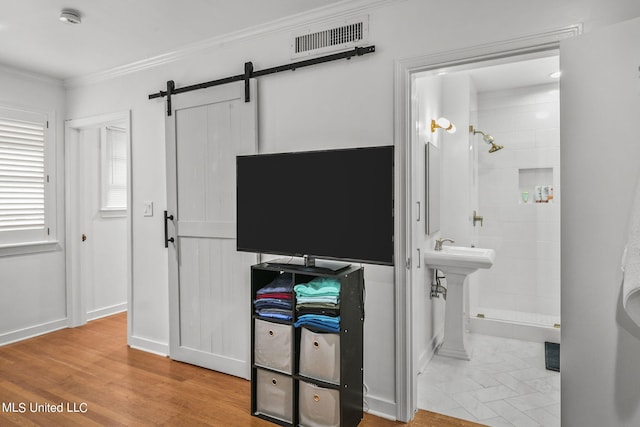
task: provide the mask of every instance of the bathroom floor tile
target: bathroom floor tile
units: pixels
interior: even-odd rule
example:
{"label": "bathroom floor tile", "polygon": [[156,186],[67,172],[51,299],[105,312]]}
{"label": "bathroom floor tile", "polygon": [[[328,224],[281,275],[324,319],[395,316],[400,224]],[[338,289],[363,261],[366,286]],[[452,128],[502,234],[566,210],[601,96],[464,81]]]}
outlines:
{"label": "bathroom floor tile", "polygon": [[419,385],[418,406],[423,409],[441,413],[442,410],[449,410],[460,406],[460,404],[447,394],[445,393],[436,386],[432,385]]}
{"label": "bathroom floor tile", "polygon": [[545,394],[539,392],[531,394],[513,397],[506,398],[505,401],[521,411],[525,411],[551,405],[557,403],[553,398]]}
{"label": "bathroom floor tile", "polygon": [[504,400],[496,401],[487,403],[488,407],[515,426],[520,427],[538,427],[541,425],[526,414],[512,406]]}
{"label": "bathroom floor tile", "polygon": [[514,427],[514,424],[513,424],[502,417],[497,417],[491,419],[483,420],[482,423],[488,426],[493,427]]}
{"label": "bathroom floor tile", "polygon": [[463,392],[461,393],[457,393],[452,396],[460,405],[462,407],[474,416],[476,419],[481,420],[498,417],[498,415],[487,406],[481,402],[470,392]]}
{"label": "bathroom floor tile", "polygon": [[469,391],[483,388],[482,386],[470,378],[462,378],[447,382],[437,384],[438,388],[449,394]]}
{"label": "bathroom floor tile", "polygon": [[548,371],[538,368],[529,368],[525,369],[511,371],[510,374],[514,377],[519,380],[524,381],[535,379],[542,378],[549,376]]}
{"label": "bathroom floor tile", "polygon": [[560,427],[560,418],[556,417],[552,415],[547,411],[543,408],[539,408],[526,411],[525,412],[528,416],[545,426],[552,427]]}
{"label": "bathroom floor tile", "polygon": [[454,408],[443,410],[442,412],[438,411],[434,411],[446,415],[451,417],[458,418],[470,421],[478,422],[481,421],[475,418],[475,417],[462,407],[459,406]]}
{"label": "bathroom floor tile", "polygon": [[434,356],[418,379],[418,404],[419,408],[497,427],[509,426],[524,427],[533,426],[554,427],[559,425],[560,417],[560,373],[544,370],[544,344],[478,334],[468,334],[468,343],[472,350],[472,360],[467,361],[438,356]]}
{"label": "bathroom floor tile", "polygon": [[491,401],[500,400],[510,397],[519,396],[516,392],[510,388],[504,385],[499,385],[499,386],[483,388],[484,389],[475,390],[472,394],[481,402],[487,402]]}

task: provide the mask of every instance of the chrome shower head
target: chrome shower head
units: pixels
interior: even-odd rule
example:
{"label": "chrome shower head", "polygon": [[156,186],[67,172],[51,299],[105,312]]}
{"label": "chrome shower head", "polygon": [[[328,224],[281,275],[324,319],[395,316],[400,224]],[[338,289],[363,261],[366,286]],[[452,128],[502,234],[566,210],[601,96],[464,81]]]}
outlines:
{"label": "chrome shower head", "polygon": [[501,149],[505,147],[501,145],[496,145],[494,142],[494,137],[487,133],[486,135],[483,131],[476,130],[471,124],[469,127],[469,132],[474,134],[472,135],[481,134],[483,137],[483,141],[488,144],[492,146],[491,147],[488,152],[492,153]]}

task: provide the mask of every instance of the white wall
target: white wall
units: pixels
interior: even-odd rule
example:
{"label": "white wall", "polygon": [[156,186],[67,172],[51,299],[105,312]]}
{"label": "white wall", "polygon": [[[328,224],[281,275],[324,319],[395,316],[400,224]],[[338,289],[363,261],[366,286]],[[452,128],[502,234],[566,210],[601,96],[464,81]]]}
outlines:
{"label": "white wall", "polygon": [[[640,18],[616,27],[561,43],[560,63],[563,74],[561,81],[561,151],[563,196],[561,253],[562,257],[562,323],[561,366],[562,388],[562,425],[567,427],[580,426],[639,426],[640,420],[640,327],[633,323],[621,306],[621,257],[627,240],[631,206],[640,175],[639,171],[640,147],[637,123],[640,113],[640,44]],[[611,123],[605,129],[600,123]]]}
{"label": "white wall", "polygon": [[[66,326],[65,262],[63,249],[59,245],[53,252],[6,256],[0,256],[0,344],[23,338],[46,331]],[[56,194],[57,230],[57,237],[63,243],[65,234],[63,192],[64,185],[63,150],[63,120],[65,116],[65,92],[61,82],[49,78],[26,73],[8,68],[0,67],[0,105],[14,107],[54,114],[55,122],[49,124],[56,127],[55,139],[49,143],[55,144],[52,174],[50,180]]]}
{"label": "white wall", "polygon": [[443,174],[441,194],[441,237],[455,239],[455,245],[462,246],[470,246],[472,235],[472,227],[470,219],[472,215],[471,196],[471,162],[469,146],[469,135],[468,130],[470,122],[471,100],[472,91],[470,77],[464,74],[448,75],[444,80],[443,95],[443,114],[456,125],[457,131],[452,134],[443,134],[442,152],[443,156],[441,168]]}
{"label": "white wall", "polygon": [[[634,0],[625,0],[614,5],[604,0],[518,2],[517,6],[506,0],[434,2],[407,0],[394,2],[370,10],[370,40],[377,48],[377,53],[364,57],[261,78],[259,82],[260,142],[262,151],[278,151],[390,144],[393,140],[393,71],[395,61],[403,59],[538,33],[585,21],[585,31],[628,17],[640,15],[640,5]],[[167,259],[162,240],[162,221],[159,215],[149,218],[142,217],[142,201],[153,201],[159,213],[165,204],[164,109],[162,100],[149,101],[146,96],[163,88],[167,79],[174,79],[178,87],[241,73],[244,61],[251,60],[258,69],[290,62],[288,48],[291,29],[220,45],[173,62],[110,79],[69,87],[66,118],[77,118],[128,109],[132,110],[133,209],[133,344],[156,351],[166,351],[168,339]],[[370,407],[394,417],[395,391],[394,328],[394,287],[389,268],[369,269],[374,277],[367,277],[367,312],[365,346],[367,365],[365,380],[369,387]],[[2,272],[17,278],[20,270],[5,265]],[[57,286],[54,297],[64,302],[63,286]],[[36,263],[29,261],[18,268],[28,269]],[[60,275],[63,262],[58,265]]]}
{"label": "white wall", "polygon": [[[479,170],[479,214],[484,216],[483,227],[477,226],[479,235],[478,246],[496,249],[496,260],[491,269],[478,272],[479,287],[476,300],[471,301],[472,316],[480,312],[488,317],[527,322],[541,320],[549,327],[560,321],[560,141],[559,98],[558,83],[479,93],[477,128],[493,136],[496,144],[504,145],[505,149],[488,154],[488,145],[482,141],[482,135],[473,136],[478,142]],[[536,184],[553,185],[555,196],[552,203],[535,203],[534,188]],[[529,191],[529,200],[524,204],[521,195],[522,191]],[[541,316],[526,316],[524,312]]]}

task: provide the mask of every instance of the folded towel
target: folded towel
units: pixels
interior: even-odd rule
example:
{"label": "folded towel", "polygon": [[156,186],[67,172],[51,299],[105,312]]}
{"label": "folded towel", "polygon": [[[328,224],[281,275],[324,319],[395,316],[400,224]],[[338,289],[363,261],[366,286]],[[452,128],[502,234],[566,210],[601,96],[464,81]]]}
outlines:
{"label": "folded towel", "polygon": [[305,284],[299,284],[294,287],[297,296],[302,296],[306,297],[313,296],[340,296],[340,282],[337,280],[332,278],[318,277]]}
{"label": "folded towel", "polygon": [[628,239],[627,244],[624,250],[622,265],[623,272],[623,287],[622,291],[623,303],[623,307],[633,321],[640,327],[640,180],[636,187],[635,197],[632,207],[628,229]]}
{"label": "folded towel", "polygon": [[340,308],[340,305],[336,303],[317,302],[313,301],[315,302],[310,302],[300,303],[296,304],[296,309],[299,309],[303,307],[313,309],[313,308],[318,309],[336,309],[336,310]]}
{"label": "folded towel", "polygon": [[279,299],[266,298],[255,300],[254,305],[255,309],[266,308],[278,308],[287,309],[291,310],[293,306],[292,300],[285,300]]}
{"label": "folded towel", "polygon": [[257,295],[268,293],[289,293],[293,292],[293,278],[291,273],[283,273],[278,275],[274,280],[257,291]]}
{"label": "folded towel", "polygon": [[297,300],[296,300],[298,304],[315,303],[321,303],[338,304],[338,300],[339,301],[337,296],[318,296],[316,297],[297,297]]}
{"label": "folded towel", "polygon": [[283,320],[292,320],[293,316],[291,311],[276,309],[261,309],[255,311],[260,317],[280,319]]}
{"label": "folded towel", "polygon": [[325,332],[340,332],[340,317],[332,317],[321,315],[310,314],[306,314],[298,317],[294,325],[295,327],[306,326],[312,327],[314,329]]}
{"label": "folded towel", "polygon": [[296,310],[299,317],[300,316],[308,314],[323,315],[332,317],[336,317],[340,315],[340,310],[333,308],[319,308],[309,307],[305,305],[300,305],[302,306],[297,306]]}
{"label": "folded towel", "polygon": [[294,294],[290,293],[265,293],[263,294],[258,294],[256,295],[256,299],[272,298],[273,299],[292,299]]}

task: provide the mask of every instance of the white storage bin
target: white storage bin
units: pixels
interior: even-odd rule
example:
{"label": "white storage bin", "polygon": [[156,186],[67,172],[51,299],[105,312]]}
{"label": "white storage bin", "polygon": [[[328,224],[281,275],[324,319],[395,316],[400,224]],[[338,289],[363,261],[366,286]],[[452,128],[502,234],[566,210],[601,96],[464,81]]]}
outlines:
{"label": "white storage bin", "polygon": [[338,427],[340,424],[340,402],[339,391],[318,386],[300,380],[299,387],[299,422],[300,426],[309,427]]}
{"label": "white storage bin", "polygon": [[293,408],[293,382],[292,378],[287,376],[260,369],[257,370],[256,407],[257,412],[263,414],[288,422],[292,422]]}
{"label": "white storage bin", "polygon": [[292,372],[292,359],[291,354],[292,326],[284,324],[275,323],[262,320],[256,318],[255,323],[254,360],[256,365],[265,367],[291,374]]}
{"label": "white storage bin", "polygon": [[337,384],[340,384],[340,335],[336,333],[315,333],[308,329],[303,327],[301,331],[299,368],[299,374],[312,378]]}

